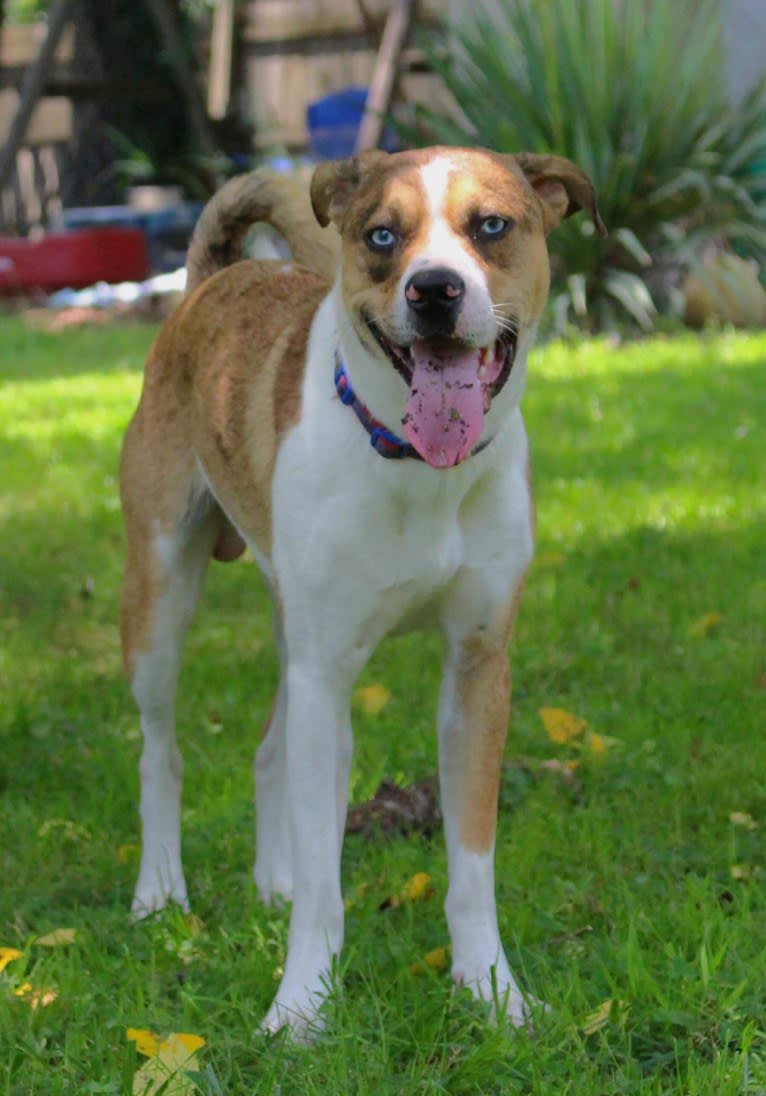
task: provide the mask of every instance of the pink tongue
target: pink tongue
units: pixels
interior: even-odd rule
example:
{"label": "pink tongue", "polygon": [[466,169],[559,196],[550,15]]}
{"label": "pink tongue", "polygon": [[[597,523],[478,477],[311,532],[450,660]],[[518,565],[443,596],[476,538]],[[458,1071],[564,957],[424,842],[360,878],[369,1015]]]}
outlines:
{"label": "pink tongue", "polygon": [[445,341],[416,339],[412,347],[413,373],[409,397],[403,422],[405,436],[427,463],[434,468],[450,467],[459,463],[471,452],[481,435],[484,423],[484,391],[478,376],[480,350],[461,347]]}

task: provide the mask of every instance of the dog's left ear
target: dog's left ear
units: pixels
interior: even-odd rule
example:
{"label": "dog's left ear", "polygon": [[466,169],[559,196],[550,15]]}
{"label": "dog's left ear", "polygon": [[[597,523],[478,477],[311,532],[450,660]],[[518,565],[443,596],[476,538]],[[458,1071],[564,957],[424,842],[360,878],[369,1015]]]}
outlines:
{"label": "dog's left ear", "polygon": [[563,157],[530,153],[520,153],[511,157],[521,169],[542,202],[546,234],[564,220],[580,210],[586,210],[590,215],[596,229],[602,237],[608,233],[599,213],[595,190],[590,179],[577,165]]}
{"label": "dog's left ear", "polygon": [[368,172],[388,159],[389,154],[378,150],[371,150],[343,160],[330,161],[320,164],[315,170],[311,180],[310,193],[312,207],[317,220],[323,228],[332,221],[340,231],[343,221],[352,199]]}

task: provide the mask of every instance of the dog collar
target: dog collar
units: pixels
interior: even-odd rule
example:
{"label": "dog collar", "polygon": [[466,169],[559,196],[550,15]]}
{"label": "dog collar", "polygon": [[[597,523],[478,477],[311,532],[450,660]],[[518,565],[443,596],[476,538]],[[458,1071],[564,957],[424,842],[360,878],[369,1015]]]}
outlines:
{"label": "dog collar", "polygon": [[410,458],[420,461],[424,460],[411,444],[402,440],[375,418],[367,407],[357,396],[352,387],[343,361],[338,350],[335,351],[335,371],[334,375],[336,391],[343,404],[352,408],[358,419],[369,435],[371,445],[379,455],[387,459],[401,459]]}
{"label": "dog collar", "polygon": [[[387,459],[402,459],[409,458],[423,462],[423,458],[411,444],[401,439],[375,418],[367,407],[357,396],[352,387],[343,361],[338,350],[335,351],[335,371],[334,376],[336,391],[343,404],[351,407],[370,437],[370,443],[377,453]],[[493,439],[489,438],[477,445],[468,456],[474,456],[484,449]]]}

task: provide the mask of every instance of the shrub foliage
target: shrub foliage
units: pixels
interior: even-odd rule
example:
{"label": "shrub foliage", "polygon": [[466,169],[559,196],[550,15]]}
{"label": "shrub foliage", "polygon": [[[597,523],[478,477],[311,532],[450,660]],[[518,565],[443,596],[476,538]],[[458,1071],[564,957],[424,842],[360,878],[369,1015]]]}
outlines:
{"label": "shrub foliage", "polygon": [[706,0],[694,5],[670,4],[665,0],[590,0],[582,4],[564,0],[500,0],[490,9],[483,4],[465,29],[453,28],[446,56],[431,50],[431,60],[461,110],[419,108],[409,135],[419,141],[481,145],[503,151],[555,152],[573,158],[594,180],[609,235],[604,241],[580,218],[561,227],[552,239],[555,309],[560,326],[574,318],[584,326],[609,327],[629,319],[645,329],[653,325],[657,306],[670,306],[679,274],[702,255],[707,245],[734,246],[763,264],[766,253],[766,174],[766,138],[765,81],[753,89],[746,101],[735,107],[728,103],[724,85],[718,0]]}

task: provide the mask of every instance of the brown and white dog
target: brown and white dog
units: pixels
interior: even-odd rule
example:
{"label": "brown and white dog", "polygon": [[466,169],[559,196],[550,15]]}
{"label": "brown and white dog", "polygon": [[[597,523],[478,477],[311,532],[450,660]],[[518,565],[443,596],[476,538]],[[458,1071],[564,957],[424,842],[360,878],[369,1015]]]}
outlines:
{"label": "brown and white dog", "polygon": [[[397,154],[372,153],[316,168],[310,196],[319,228],[298,185],[255,174],[229,183],[205,210],[190,247],[188,295],[160,333],[148,359],[141,402],[125,438],[120,479],[128,542],[122,621],[123,655],[142,721],[141,800],[143,851],[132,911],[138,916],[188,900],[180,853],[181,760],[174,733],[174,702],[182,642],[210,558],[233,559],[248,546],[261,565],[273,594],[282,669],[275,705],[255,762],[257,817],[255,879],[264,900],[292,900],[288,953],[282,982],[264,1023],[272,1030],[287,1024],[298,1034],[316,1021],[345,932],[340,870],[352,744],[350,697],[355,679],[379,641],[396,628],[432,626],[442,630],[446,650],[438,713],[439,765],[450,883],[445,908],[451,938],[453,978],[521,1024],[527,1012],[499,938],[494,889],[494,853],[499,776],[511,700],[507,647],[526,569],[532,557],[534,524],[527,440],[520,409],[527,357],[550,285],[546,234],[582,207],[603,232],[592,184],[578,167],[559,157],[434,147]],[[296,262],[235,262],[245,229],[257,219],[269,220],[286,234]]]}

